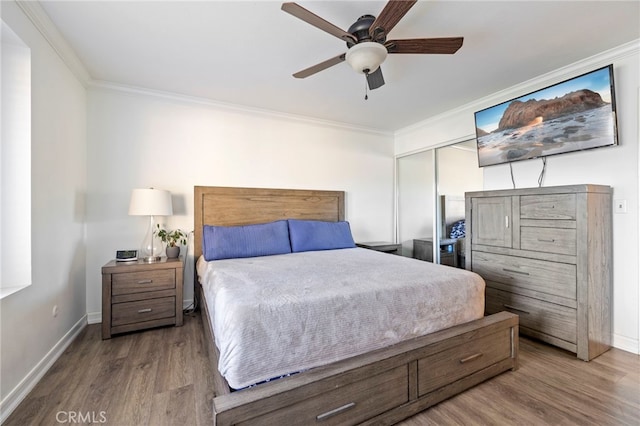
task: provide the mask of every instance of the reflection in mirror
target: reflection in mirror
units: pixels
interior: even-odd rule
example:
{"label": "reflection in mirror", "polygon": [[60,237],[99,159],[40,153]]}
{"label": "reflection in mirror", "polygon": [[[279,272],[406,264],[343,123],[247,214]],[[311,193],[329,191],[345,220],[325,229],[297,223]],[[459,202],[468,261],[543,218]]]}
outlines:
{"label": "reflection in mirror", "polygon": [[[397,158],[397,224],[398,242],[402,244],[402,254],[409,257],[464,268],[465,264],[464,242],[465,232],[465,192],[483,190],[483,172],[478,166],[475,140],[469,140],[435,149],[431,149]],[[433,240],[439,241],[434,247]]]}
{"label": "reflection in mirror", "polygon": [[414,258],[413,240],[418,239],[432,237],[434,224],[435,187],[434,158],[433,149],[397,158],[398,235],[398,240],[402,245],[402,255]]}
{"label": "reflection in mirror", "polygon": [[475,140],[473,139],[436,149],[438,201],[437,212],[438,213],[436,230],[440,248],[435,253],[439,263],[461,268],[465,268],[465,205],[464,194],[468,191],[483,190],[483,174],[482,169],[478,167],[477,153]]}

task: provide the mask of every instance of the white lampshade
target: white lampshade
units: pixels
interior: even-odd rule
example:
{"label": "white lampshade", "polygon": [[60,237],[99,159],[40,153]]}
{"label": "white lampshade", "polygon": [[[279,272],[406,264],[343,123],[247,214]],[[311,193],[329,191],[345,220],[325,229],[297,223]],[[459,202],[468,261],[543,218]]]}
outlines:
{"label": "white lampshade", "polygon": [[357,73],[372,73],[377,70],[379,66],[383,63],[387,55],[387,49],[382,44],[375,42],[360,42],[349,49],[346,54],[346,61]]}
{"label": "white lampshade", "polygon": [[148,189],[133,189],[131,196],[129,210],[129,215],[158,216],[169,216],[173,214],[172,207],[171,195],[169,191],[150,188]]}

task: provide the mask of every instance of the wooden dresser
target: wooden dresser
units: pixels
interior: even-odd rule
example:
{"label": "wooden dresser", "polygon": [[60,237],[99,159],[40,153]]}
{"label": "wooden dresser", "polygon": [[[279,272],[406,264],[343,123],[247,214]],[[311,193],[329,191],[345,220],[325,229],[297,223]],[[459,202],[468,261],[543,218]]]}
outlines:
{"label": "wooden dresser", "polygon": [[130,262],[121,262],[111,261],[102,267],[102,339],[110,339],[113,334],[134,331],[164,325],[172,325],[181,326],[183,322],[183,264],[181,259],[171,259],[163,258],[160,262],[146,263],[141,260]]}
{"label": "wooden dresser", "polygon": [[520,332],[576,353],[578,358],[588,361],[609,349],[611,344],[612,254],[612,190],[609,186],[591,185],[566,186],[510,190],[471,192],[465,194],[467,228],[466,249],[466,269],[473,270],[484,278],[487,283],[485,309],[488,314],[506,310],[520,315]]}

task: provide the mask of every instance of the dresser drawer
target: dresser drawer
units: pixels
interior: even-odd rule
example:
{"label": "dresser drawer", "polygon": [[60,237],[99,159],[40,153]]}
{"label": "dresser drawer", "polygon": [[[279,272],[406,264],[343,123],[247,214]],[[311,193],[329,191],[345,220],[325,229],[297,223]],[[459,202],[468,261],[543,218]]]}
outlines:
{"label": "dresser drawer", "polygon": [[576,219],[576,194],[555,194],[542,196],[536,195],[520,196],[520,217],[523,219]]}
{"label": "dresser drawer", "polygon": [[136,323],[165,318],[176,317],[175,297],[164,297],[162,298],[152,299],[113,304],[112,307],[112,320],[111,322],[113,327],[128,324]]}
{"label": "dresser drawer", "polygon": [[544,293],[569,299],[576,300],[576,266],[574,265],[491,253],[474,251],[472,259],[472,270],[481,276],[487,281],[493,281],[515,287],[519,287],[536,292]]}
{"label": "dresser drawer", "polygon": [[112,274],[112,295],[128,294],[169,289],[175,288],[175,275],[176,273],[174,269],[160,269],[158,270],[139,272],[132,272]]}
{"label": "dresser drawer", "polygon": [[485,309],[488,315],[506,310],[519,315],[520,325],[525,328],[521,332],[526,333],[526,328],[549,335],[568,342],[575,344],[577,331],[577,314],[575,309],[508,292],[487,287],[486,292]]}
{"label": "dresser drawer", "polygon": [[358,424],[381,413],[408,402],[408,367],[404,365],[396,368],[351,384],[343,386],[317,397],[313,397],[281,410],[278,410],[240,424],[283,425],[292,424],[309,425],[318,423],[323,425],[345,425]]}
{"label": "dresser drawer", "polygon": [[454,347],[418,360],[418,386],[419,396],[422,396],[445,385],[474,373],[511,356],[510,333],[509,328],[493,334],[476,339],[463,345]]}
{"label": "dresser drawer", "polygon": [[521,244],[520,248],[524,250],[528,250],[576,256],[576,229],[530,227],[521,227]]}

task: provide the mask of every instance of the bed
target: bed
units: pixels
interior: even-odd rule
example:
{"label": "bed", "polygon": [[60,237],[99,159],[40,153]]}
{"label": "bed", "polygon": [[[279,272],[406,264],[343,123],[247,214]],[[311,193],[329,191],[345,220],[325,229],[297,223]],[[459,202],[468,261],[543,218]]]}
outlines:
{"label": "bed", "polygon": [[[504,312],[473,320],[461,314],[439,315],[452,323],[445,322],[436,329],[412,330],[415,334],[380,342],[367,342],[354,354],[321,353],[323,360],[289,371],[292,375],[235,391],[218,369],[220,361],[224,364],[227,348],[220,351],[213,332],[216,328],[209,303],[203,295],[203,288],[196,278],[196,296],[202,311],[203,324],[209,339],[208,347],[214,375],[215,394],[213,411],[215,425],[252,424],[393,424],[500,373],[517,368],[518,340],[518,321],[516,315]],[[195,258],[199,259],[202,253],[203,231],[205,225],[228,226],[261,224],[291,219],[337,222],[344,220],[344,192],[270,189],[211,187],[196,186],[194,190],[195,216]],[[250,267],[262,268],[264,262],[288,262],[296,260],[304,264],[339,263],[329,250],[318,255],[311,252],[284,254],[241,262],[229,262],[231,270],[225,275],[244,278],[252,273]],[[389,262],[409,262],[398,267],[424,263],[358,248],[342,250],[337,259],[344,259],[345,265],[355,265],[373,256],[385,268],[394,268]],[[239,378],[227,373],[233,384],[248,385],[252,378]],[[279,375],[287,369],[264,371],[264,378]],[[435,270],[457,270],[431,264]],[[398,313],[389,315],[399,327]],[[216,260],[219,272],[226,262]],[[218,323],[218,334],[226,333]],[[201,264],[195,270],[206,271]],[[476,305],[468,311],[479,310]]]}

